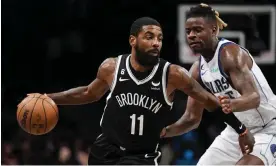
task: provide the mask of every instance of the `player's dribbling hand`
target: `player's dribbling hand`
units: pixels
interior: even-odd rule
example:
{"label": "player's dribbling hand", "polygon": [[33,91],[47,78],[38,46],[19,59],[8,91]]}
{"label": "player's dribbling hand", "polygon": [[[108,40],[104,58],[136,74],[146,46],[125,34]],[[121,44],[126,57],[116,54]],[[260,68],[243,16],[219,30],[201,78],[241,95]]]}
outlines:
{"label": "player's dribbling hand", "polygon": [[[27,94],[27,96],[41,96],[43,94],[37,93],[31,93]],[[19,106],[22,102],[18,104],[17,107],[19,107]],[[46,94],[43,95],[48,96]]]}
{"label": "player's dribbling hand", "polygon": [[29,96],[39,96],[43,95],[47,97],[48,97],[46,93],[42,94],[38,93],[30,93],[26,95]]}
{"label": "player's dribbling hand", "polygon": [[254,144],[255,144],[255,140],[251,132],[247,130],[246,131],[245,133],[240,135],[239,138],[239,143],[241,150],[244,155],[246,154],[250,154],[253,150]]}
{"label": "player's dribbling hand", "polygon": [[218,96],[219,102],[222,108],[222,111],[227,114],[231,113],[233,108],[232,109],[231,102],[231,98],[230,100],[229,96]]}
{"label": "player's dribbling hand", "polygon": [[26,95],[29,96],[38,96],[43,94],[37,93],[30,93]]}

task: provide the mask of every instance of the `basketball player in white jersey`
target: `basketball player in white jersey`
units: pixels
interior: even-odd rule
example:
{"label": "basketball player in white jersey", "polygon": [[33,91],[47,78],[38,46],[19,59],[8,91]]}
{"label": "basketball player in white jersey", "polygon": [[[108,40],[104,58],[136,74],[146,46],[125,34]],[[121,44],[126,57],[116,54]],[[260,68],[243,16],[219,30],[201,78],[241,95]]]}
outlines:
{"label": "basketball player in white jersey", "polygon": [[[248,154],[244,149],[240,149],[237,134],[234,129],[228,125],[216,139],[199,160],[198,165],[276,165],[276,98],[262,72],[248,51],[231,41],[224,39],[218,39],[217,36],[220,30],[227,26],[219,17],[218,12],[214,10],[209,6],[204,3],[190,9],[186,22],[186,31],[188,44],[194,52],[201,55],[198,61],[193,64],[190,71],[193,77],[200,82],[209,91],[219,98],[224,112],[229,115],[233,113],[244,125],[246,125],[255,138],[255,144],[252,152]],[[169,137],[182,134],[196,128],[199,124],[201,119],[204,106],[189,96],[186,110],[183,117],[174,124],[167,127],[165,137]],[[221,98],[219,96],[228,96]]]}

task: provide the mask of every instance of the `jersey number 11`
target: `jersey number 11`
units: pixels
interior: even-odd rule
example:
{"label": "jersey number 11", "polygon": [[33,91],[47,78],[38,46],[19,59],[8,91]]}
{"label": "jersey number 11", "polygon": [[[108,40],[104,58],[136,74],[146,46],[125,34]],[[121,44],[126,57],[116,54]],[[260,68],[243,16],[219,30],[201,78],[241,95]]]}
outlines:
{"label": "jersey number 11", "polygon": [[131,134],[134,135],[135,135],[135,133],[136,121],[140,121],[139,122],[139,134],[140,136],[143,135],[143,129],[144,119],[144,115],[140,115],[137,119],[137,120],[136,119],[136,114],[133,114],[130,116],[131,120]]}

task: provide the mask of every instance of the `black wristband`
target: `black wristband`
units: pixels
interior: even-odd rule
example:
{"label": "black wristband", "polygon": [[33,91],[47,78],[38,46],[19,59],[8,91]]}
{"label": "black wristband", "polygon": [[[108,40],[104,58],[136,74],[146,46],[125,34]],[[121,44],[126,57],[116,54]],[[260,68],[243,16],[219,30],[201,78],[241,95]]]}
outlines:
{"label": "black wristband", "polygon": [[232,112],[228,114],[226,114],[223,112],[221,107],[220,107],[216,109],[217,114],[221,117],[222,117],[225,122],[229,125],[239,134],[241,134],[245,132],[246,130],[246,126],[238,119],[237,118]]}

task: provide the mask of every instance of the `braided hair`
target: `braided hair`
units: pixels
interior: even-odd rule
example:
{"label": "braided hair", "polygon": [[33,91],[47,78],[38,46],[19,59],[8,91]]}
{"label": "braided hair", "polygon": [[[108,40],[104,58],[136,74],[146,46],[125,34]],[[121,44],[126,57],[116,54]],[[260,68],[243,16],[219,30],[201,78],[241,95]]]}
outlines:
{"label": "braided hair", "polygon": [[219,12],[215,10],[210,6],[206,4],[202,3],[194,7],[191,7],[187,15],[187,19],[193,17],[202,17],[207,18],[213,21],[215,21],[218,27],[218,31],[217,33],[224,28],[228,26],[227,25],[219,16]]}

